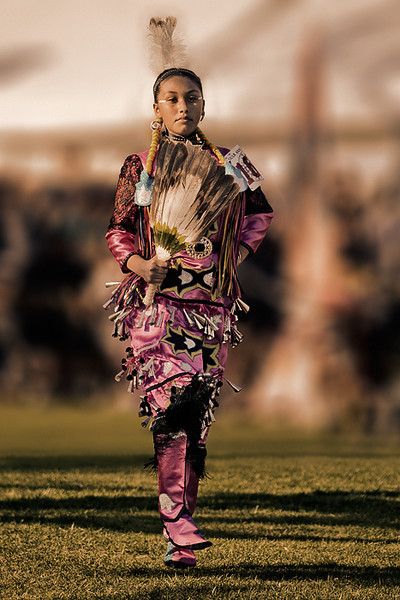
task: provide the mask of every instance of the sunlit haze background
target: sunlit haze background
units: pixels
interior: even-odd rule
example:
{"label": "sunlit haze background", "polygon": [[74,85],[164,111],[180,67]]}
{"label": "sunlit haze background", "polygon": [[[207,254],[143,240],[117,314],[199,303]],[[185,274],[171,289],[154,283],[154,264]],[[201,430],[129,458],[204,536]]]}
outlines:
{"label": "sunlit haze background", "polygon": [[239,269],[250,312],[241,325],[246,340],[231,353],[227,376],[245,389],[238,395],[225,385],[223,410],[240,408],[278,425],[331,430],[396,433],[400,430],[400,254],[398,248],[400,217],[400,88],[399,3],[394,0],[224,0],[136,2],[132,0],[3,0],[0,48],[0,266],[0,378],[2,403],[136,406],[125,385],[113,382],[126,345],[112,338],[112,327],[102,306],[109,295],[103,283],[122,277],[105,244],[104,236],[112,210],[115,187],[121,165],[128,154],[144,150],[149,143],[154,74],[149,66],[147,25],[151,16],[176,15],[179,33],[187,45],[190,65],[203,79],[206,102],[205,133],[215,143],[230,147],[239,144],[264,174],[263,188],[277,216],[259,252]]}

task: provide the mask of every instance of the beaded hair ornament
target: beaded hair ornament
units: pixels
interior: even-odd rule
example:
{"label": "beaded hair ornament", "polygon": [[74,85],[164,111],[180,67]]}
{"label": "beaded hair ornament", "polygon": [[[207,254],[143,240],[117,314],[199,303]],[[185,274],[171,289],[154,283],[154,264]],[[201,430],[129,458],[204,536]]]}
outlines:
{"label": "beaded hair ornament", "polygon": [[[156,103],[160,84],[169,77],[182,76],[192,79],[202,92],[202,84],[198,75],[191,70],[183,66],[186,62],[186,49],[181,39],[174,34],[177,21],[175,17],[170,16],[163,19],[158,17],[150,19],[149,28],[151,66],[158,74],[153,87],[154,100]],[[152,137],[146,162],[139,181],[136,185],[136,197],[135,202],[140,206],[149,206],[151,202],[152,191],[154,180],[154,162],[161,139],[163,123],[160,117],[151,122]],[[242,191],[245,187],[240,171],[227,162],[220,151],[206,136],[201,129],[197,126],[195,134],[205,149],[207,147],[216,158],[219,165],[224,166],[226,173],[233,176]]]}

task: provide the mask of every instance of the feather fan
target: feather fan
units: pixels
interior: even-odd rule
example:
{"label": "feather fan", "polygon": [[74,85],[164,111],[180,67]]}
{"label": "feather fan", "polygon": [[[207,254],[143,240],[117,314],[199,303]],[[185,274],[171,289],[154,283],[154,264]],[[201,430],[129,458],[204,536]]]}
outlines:
{"label": "feather fan", "polygon": [[[220,166],[209,152],[193,145],[165,140],[161,143],[158,153],[150,213],[150,223],[152,227],[157,257],[166,261],[183,249],[187,243],[193,244],[200,240],[224,209],[239,199],[239,188],[232,176],[226,175],[224,167]],[[151,305],[157,286],[151,283],[145,297],[145,305]]]}

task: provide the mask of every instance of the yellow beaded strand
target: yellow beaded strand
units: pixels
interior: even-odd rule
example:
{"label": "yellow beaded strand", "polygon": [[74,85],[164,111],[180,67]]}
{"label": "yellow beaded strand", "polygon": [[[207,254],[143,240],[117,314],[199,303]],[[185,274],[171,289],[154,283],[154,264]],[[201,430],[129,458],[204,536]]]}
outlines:
{"label": "yellow beaded strand", "polygon": [[222,154],[218,148],[212,143],[211,143],[203,132],[200,128],[197,128],[196,131],[200,138],[210,149],[216,157],[218,161],[219,164],[223,166],[225,165],[225,160]]}

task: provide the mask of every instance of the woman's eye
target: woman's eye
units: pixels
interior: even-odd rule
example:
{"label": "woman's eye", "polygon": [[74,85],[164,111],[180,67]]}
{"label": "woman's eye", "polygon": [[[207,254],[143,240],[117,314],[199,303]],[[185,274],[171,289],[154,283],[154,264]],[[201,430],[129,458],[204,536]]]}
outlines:
{"label": "woman's eye", "polygon": [[[201,96],[194,95],[190,95],[185,98],[185,101],[189,104],[196,104],[202,100]],[[168,98],[161,100],[159,100],[159,102],[164,103],[171,104],[169,105],[177,104],[179,100],[178,101],[178,97],[168,97]]]}

